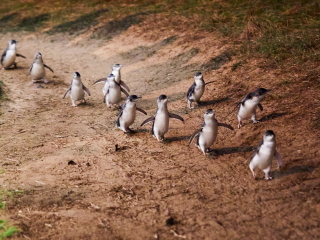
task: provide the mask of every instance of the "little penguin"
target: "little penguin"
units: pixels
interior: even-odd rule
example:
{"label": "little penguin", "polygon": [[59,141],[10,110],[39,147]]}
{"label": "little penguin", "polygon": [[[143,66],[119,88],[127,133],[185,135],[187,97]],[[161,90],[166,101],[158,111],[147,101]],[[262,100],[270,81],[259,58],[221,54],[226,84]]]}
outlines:
{"label": "little penguin", "polygon": [[17,41],[15,40],[11,40],[8,42],[8,46],[6,49],[3,53],[1,59],[1,63],[3,67],[5,70],[9,68],[9,67],[13,65],[16,69],[17,68],[17,64],[15,61],[17,56],[18,57],[26,58],[26,57],[22,55],[17,53],[16,47]]}
{"label": "little penguin", "polygon": [[147,115],[147,113],[143,110],[137,107],[135,101],[136,100],[142,98],[135,95],[130,95],[122,106],[122,108],[118,116],[117,123],[117,127],[126,133],[131,132],[133,132],[133,130],[129,128],[133,123],[136,117],[136,111],[138,111],[145,115]]}
{"label": "little penguin", "polygon": [[214,143],[217,137],[218,131],[218,126],[222,126],[227,128],[231,130],[234,130],[234,128],[228,124],[218,122],[215,117],[215,111],[211,109],[209,109],[204,112],[204,121],[202,124],[201,128],[197,130],[191,135],[189,143],[190,145],[197,136],[197,140],[196,145],[205,155],[210,152],[210,148]]}
{"label": "little penguin", "polygon": [[[112,68],[112,73],[110,74],[113,74],[115,78],[115,81],[123,87],[129,92],[130,92],[130,90],[128,86],[121,80],[121,75],[120,70],[122,66],[123,65],[117,64],[115,64]],[[98,80],[94,83],[94,84],[102,82],[105,82],[105,84],[102,90],[102,91],[105,96],[107,89],[108,91],[108,83],[107,78],[102,78]]]}
{"label": "little penguin", "polygon": [[267,92],[271,91],[264,88],[260,88],[255,91],[250,93],[244,98],[242,100],[238,105],[240,105],[240,106],[237,117],[238,119],[238,127],[239,129],[243,125],[242,120],[247,119],[251,117],[252,120],[254,124],[260,122],[256,120],[256,110],[258,106],[261,111],[263,111],[263,108],[260,102],[261,102]]}
{"label": "little penguin", "polygon": [[46,78],[45,68],[48,68],[52,73],[53,71],[53,70],[43,62],[42,54],[39,52],[38,52],[35,54],[35,58],[29,70],[29,72],[32,77],[32,81],[35,83],[39,81],[39,80],[43,80],[45,83],[49,83],[48,82]]}
{"label": "little penguin", "polygon": [[115,81],[115,76],[112,74],[110,74],[107,78],[108,84],[108,88],[104,96],[104,101],[106,104],[110,109],[112,104],[118,105],[121,100],[121,92],[123,92],[128,98],[129,94],[120,86],[120,84]]}
{"label": "little penguin", "polygon": [[77,72],[76,71],[73,75],[73,78],[71,84],[69,88],[64,95],[63,98],[64,99],[69,91],[70,91],[70,97],[72,102],[72,106],[77,106],[76,101],[82,100],[83,104],[84,103],[86,102],[84,96],[85,95],[84,91],[86,91],[89,96],[91,96],[89,89],[84,86],[81,80],[81,77],[79,73]]}
{"label": "little penguin", "polygon": [[166,95],[160,95],[157,100],[158,108],[154,116],[147,119],[140,125],[143,126],[148,123],[153,122],[152,130],[152,134],[158,141],[162,141],[165,139],[164,136],[168,131],[169,125],[169,118],[174,118],[184,122],[184,119],[180,116],[176,114],[168,112],[167,106],[167,102],[168,98]]}
{"label": "little penguin", "polygon": [[188,101],[188,105],[189,109],[193,109],[195,107],[192,107],[192,102],[197,102],[195,103],[200,104],[200,99],[202,96],[205,90],[205,85],[206,85],[213,82],[213,81],[205,83],[203,76],[201,72],[199,72],[194,75],[194,82],[192,86],[189,89],[186,96]]}
{"label": "little penguin", "polygon": [[269,180],[273,178],[269,176],[269,172],[272,165],[272,160],[274,156],[277,160],[278,170],[282,166],[282,162],[283,162],[281,155],[277,152],[276,147],[276,137],[273,131],[271,130],[267,130],[264,134],[262,142],[261,142],[256,151],[253,155],[253,157],[249,165],[249,167],[253,175],[254,179],[256,178],[256,173],[254,172],[257,168],[262,170],[265,174],[265,180]]}

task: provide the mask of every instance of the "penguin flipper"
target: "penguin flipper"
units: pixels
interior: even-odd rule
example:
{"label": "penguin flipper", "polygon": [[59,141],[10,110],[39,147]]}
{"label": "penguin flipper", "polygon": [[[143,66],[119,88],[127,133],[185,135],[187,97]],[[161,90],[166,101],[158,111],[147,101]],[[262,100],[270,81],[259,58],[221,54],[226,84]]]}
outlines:
{"label": "penguin flipper", "polygon": [[54,72],[50,67],[45,64],[44,63],[44,67],[48,68],[52,73]]}
{"label": "penguin flipper", "polygon": [[107,81],[107,78],[102,78],[94,82],[94,84]]}
{"label": "penguin flipper", "polygon": [[146,115],[148,114],[143,110],[140,108],[136,107],[136,111],[138,111],[143,114]]}
{"label": "penguin flipper", "polygon": [[202,129],[202,128],[197,130],[190,136],[189,145],[190,145],[194,139],[196,137],[201,133]]}
{"label": "penguin flipper", "polygon": [[83,90],[86,91],[89,96],[91,96],[89,89],[87,88],[83,85]]}
{"label": "penguin flipper", "polygon": [[141,127],[148,123],[153,122],[154,122],[155,118],[155,116],[153,116],[147,119],[140,125]]}
{"label": "penguin flipper", "polygon": [[184,122],[184,119],[180,116],[176,114],[172,113],[169,112],[169,116],[170,118],[174,118],[179,120],[183,122]]}
{"label": "penguin flipper", "polygon": [[193,100],[191,99],[190,98],[194,92],[195,90],[196,85],[194,82],[193,84],[189,89],[187,93],[187,100],[188,98],[191,102]]}
{"label": "penguin flipper", "polygon": [[4,51],[1,57],[1,64],[3,64],[4,59],[6,55],[6,51]]}
{"label": "penguin flipper", "polygon": [[276,149],[274,155],[277,160],[278,168],[279,170],[281,166],[282,166],[283,162],[281,155],[277,152],[277,151]]}
{"label": "penguin flipper", "polygon": [[257,106],[259,107],[260,111],[263,111],[263,108],[261,104],[259,103]]}
{"label": "penguin flipper", "polygon": [[64,95],[63,98],[64,99],[69,91],[71,91],[71,85]]}
{"label": "penguin flipper", "polygon": [[103,104],[104,103],[106,103],[106,97],[109,92],[109,88],[104,96]]}
{"label": "penguin flipper", "polygon": [[124,87],[129,93],[130,91],[130,90],[128,86],[121,80],[120,83],[120,85]]}
{"label": "penguin flipper", "polygon": [[206,83],[204,84],[206,85],[214,82],[216,81],[211,81]]}
{"label": "penguin flipper", "polygon": [[121,91],[126,95],[127,98],[129,95],[122,87],[120,87]]}
{"label": "penguin flipper", "polygon": [[230,129],[230,130],[234,130],[234,129],[231,125],[223,123],[218,123],[218,126],[220,126]]}
{"label": "penguin flipper", "polygon": [[[118,116],[116,124],[117,124],[117,127],[120,127],[120,117],[122,116],[123,112],[123,110],[121,110]],[[123,108],[122,107],[122,109],[123,109]]]}
{"label": "penguin flipper", "polygon": [[20,54],[16,53],[16,56],[19,57],[26,58],[26,57]]}

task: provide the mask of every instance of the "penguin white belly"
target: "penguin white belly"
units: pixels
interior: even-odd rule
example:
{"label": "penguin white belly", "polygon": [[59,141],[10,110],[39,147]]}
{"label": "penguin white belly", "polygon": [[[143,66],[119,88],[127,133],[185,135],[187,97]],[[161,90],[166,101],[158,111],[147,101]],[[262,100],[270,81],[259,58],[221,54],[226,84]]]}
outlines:
{"label": "penguin white belly", "polygon": [[82,100],[84,99],[84,93],[85,95],[82,85],[72,85],[71,93],[70,94],[70,98],[75,101]]}
{"label": "penguin white belly", "polygon": [[193,96],[193,100],[196,102],[198,102],[202,96],[204,92],[205,89],[204,86],[197,86],[194,91]]}
{"label": "penguin white belly", "polygon": [[217,126],[213,127],[204,127],[201,132],[199,138],[199,144],[200,148],[204,151],[209,148],[213,145],[217,137]]}
{"label": "penguin white belly", "polygon": [[154,123],[153,128],[153,132],[157,139],[160,140],[164,135],[164,134],[168,132],[169,124],[169,117],[168,113],[160,112],[161,113],[157,113]]}
{"label": "penguin white belly", "polygon": [[259,150],[258,154],[255,155],[251,162],[253,163],[254,168],[265,169],[271,166],[271,165],[275,150],[275,146],[272,144],[267,146],[262,145]]}
{"label": "penguin white belly", "polygon": [[244,102],[245,106],[244,107],[241,103],[238,115],[241,119],[245,119],[250,118],[255,114],[255,111],[257,107],[257,103],[251,100],[248,100]]}
{"label": "penguin white belly", "polygon": [[110,86],[109,91],[109,92],[106,96],[106,103],[113,104],[118,104],[121,100],[121,94],[120,87],[113,87],[111,88]]}
{"label": "penguin white belly", "polygon": [[124,110],[120,119],[120,128],[124,131],[134,122],[136,115],[136,108],[135,106],[131,107],[126,106],[126,108]]}
{"label": "penguin white belly", "polygon": [[32,68],[31,73],[30,73],[34,80],[39,80],[45,78],[45,72],[44,65],[37,63],[33,63],[33,64]]}
{"label": "penguin white belly", "polygon": [[16,56],[16,52],[13,50],[7,50],[6,55],[4,59],[2,64],[4,65],[2,66],[6,68],[9,67],[15,62]]}

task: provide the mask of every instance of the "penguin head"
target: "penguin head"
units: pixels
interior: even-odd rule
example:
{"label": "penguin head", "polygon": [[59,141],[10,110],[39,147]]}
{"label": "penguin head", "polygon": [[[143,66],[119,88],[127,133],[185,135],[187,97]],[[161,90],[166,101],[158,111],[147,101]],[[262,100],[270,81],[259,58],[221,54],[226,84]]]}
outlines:
{"label": "penguin head", "polygon": [[139,97],[135,95],[130,95],[129,97],[128,95],[128,100],[131,102],[133,102],[138,99],[142,97]]}
{"label": "penguin head", "polygon": [[165,95],[160,95],[157,100],[158,103],[166,103],[168,99],[169,98]]}
{"label": "penguin head", "polygon": [[110,81],[114,81],[115,79],[115,75],[111,73],[111,74],[108,75],[107,80]]}
{"label": "penguin head", "polygon": [[38,51],[35,55],[35,59],[39,59],[42,58],[42,54],[39,52]]}
{"label": "penguin head", "polygon": [[267,130],[264,134],[264,138],[263,136],[264,141],[271,141],[275,139],[275,135],[273,131],[271,130]]}
{"label": "penguin head", "polygon": [[201,72],[197,72],[194,76],[194,80],[196,81],[197,80],[203,80],[203,76]]}
{"label": "penguin head", "polygon": [[11,49],[15,49],[17,41],[16,43],[16,40],[10,40],[8,43],[8,48]]}
{"label": "penguin head", "polygon": [[112,68],[112,70],[118,70],[119,71],[121,69],[122,65],[120,64],[115,64]]}
{"label": "penguin head", "polygon": [[75,72],[73,75],[73,79],[80,79],[81,76],[79,72]]}
{"label": "penguin head", "polygon": [[258,89],[253,93],[253,97],[256,97],[260,99],[260,100],[264,97],[267,92],[272,91],[264,88],[260,88]]}
{"label": "penguin head", "polygon": [[205,111],[204,114],[204,119],[206,119],[210,118],[211,119],[215,117],[215,110],[209,109]]}

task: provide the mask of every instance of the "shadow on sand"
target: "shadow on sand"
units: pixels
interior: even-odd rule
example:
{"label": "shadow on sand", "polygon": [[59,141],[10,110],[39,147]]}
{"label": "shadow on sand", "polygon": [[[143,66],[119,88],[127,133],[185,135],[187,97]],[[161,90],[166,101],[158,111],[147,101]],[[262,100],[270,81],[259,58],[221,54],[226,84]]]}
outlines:
{"label": "shadow on sand", "polygon": [[316,168],[315,166],[309,166],[303,165],[305,166],[294,166],[288,169],[279,172],[278,170],[272,171],[271,170],[270,175],[275,179],[279,179],[285,176],[287,176],[293,174],[304,172],[309,172],[309,173],[313,172]]}

